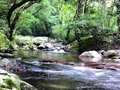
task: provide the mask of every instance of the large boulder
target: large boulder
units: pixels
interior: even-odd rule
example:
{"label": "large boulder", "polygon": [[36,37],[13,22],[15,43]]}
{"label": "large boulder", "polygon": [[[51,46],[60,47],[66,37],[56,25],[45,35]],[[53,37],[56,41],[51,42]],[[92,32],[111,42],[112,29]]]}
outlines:
{"label": "large boulder", "polygon": [[6,72],[8,71],[2,70],[0,67],[0,90],[38,90],[31,85],[21,80],[20,79],[17,75]]}
{"label": "large boulder", "polygon": [[83,52],[80,56],[79,54],[79,59],[85,62],[101,62],[102,60],[102,56],[96,51],[85,51],[87,52]]}

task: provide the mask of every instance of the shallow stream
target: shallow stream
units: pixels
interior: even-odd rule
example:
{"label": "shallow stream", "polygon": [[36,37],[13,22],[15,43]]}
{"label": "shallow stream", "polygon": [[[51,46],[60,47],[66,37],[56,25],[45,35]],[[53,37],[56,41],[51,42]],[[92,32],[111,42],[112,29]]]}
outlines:
{"label": "shallow stream", "polygon": [[38,51],[34,51],[28,52],[30,51],[27,51],[23,52],[14,52],[14,55],[17,57],[22,57],[24,61],[25,60],[32,62],[32,64],[38,66],[36,67],[29,68],[30,70],[34,72],[35,73],[24,73],[20,75],[21,78],[34,86],[40,90],[120,90],[120,72],[112,70],[93,69],[92,68],[82,67],[74,67],[69,65],[65,65],[60,63],[40,62],[38,61],[45,59],[59,60],[59,61],[80,63],[79,59],[78,58],[78,54],[76,53],[62,53],[48,52]]}

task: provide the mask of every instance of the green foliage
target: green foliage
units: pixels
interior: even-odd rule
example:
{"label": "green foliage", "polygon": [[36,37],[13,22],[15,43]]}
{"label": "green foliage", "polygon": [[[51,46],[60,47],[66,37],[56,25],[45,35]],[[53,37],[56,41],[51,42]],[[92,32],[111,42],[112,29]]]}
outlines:
{"label": "green foliage", "polygon": [[8,31],[9,29],[7,25],[5,20],[4,19],[0,19],[0,32],[4,33],[6,36],[8,33]]}
{"label": "green foliage", "polygon": [[[77,14],[77,10],[78,0],[42,0],[39,4],[39,0],[38,1],[38,2],[33,5],[23,12],[18,21],[15,29],[17,32],[17,34],[15,32],[15,35],[20,34],[22,35],[41,36],[50,36],[54,37],[63,41],[65,41],[68,34],[68,42],[71,41],[73,41],[77,39],[79,41],[87,41],[91,40],[90,42],[93,40],[95,44],[96,44],[97,39],[101,38],[100,42],[102,43],[102,40],[107,37],[112,33],[117,31],[118,26],[117,25],[117,20],[116,9],[113,0],[109,1],[109,5],[108,2],[108,0],[88,0],[86,8],[86,12],[84,14],[82,10],[85,9],[83,8],[85,1],[86,0],[81,0],[81,8],[78,8],[81,10],[78,14],[79,18],[76,19],[75,16]],[[7,35],[9,29],[6,22],[5,17],[8,10],[8,7],[12,5],[11,2],[13,3],[13,1],[5,0],[7,1],[0,1],[0,31]],[[13,12],[11,20],[15,17],[16,12]],[[119,8],[119,2],[116,3],[117,8]],[[79,46],[82,44],[78,42]],[[119,15],[119,10],[117,12]],[[18,7],[17,12],[19,9]]]}
{"label": "green foliage", "polygon": [[75,7],[74,7],[69,4],[65,4],[65,6],[64,4],[59,12],[60,16],[59,14],[59,19],[62,24],[69,23],[71,20],[72,22],[72,20],[74,16],[75,11]]}
{"label": "green foliage", "polygon": [[31,13],[26,13],[28,12],[24,13],[23,13],[20,18],[19,22],[17,23],[17,27],[15,27],[19,30],[18,31],[17,30],[18,34],[27,35],[32,35],[31,25],[35,22],[38,22],[38,19],[34,17]]}
{"label": "green foliage", "polygon": [[64,40],[66,36],[66,32],[67,26],[63,25],[65,26],[55,25],[57,26],[53,27],[53,33],[54,37],[60,39],[60,40]]}
{"label": "green foliage", "polygon": [[0,51],[3,51],[9,49],[10,43],[10,42],[4,34],[0,32]]}
{"label": "green foliage", "polygon": [[8,7],[7,2],[6,0],[0,0],[0,18],[5,18],[5,16],[7,12]]}

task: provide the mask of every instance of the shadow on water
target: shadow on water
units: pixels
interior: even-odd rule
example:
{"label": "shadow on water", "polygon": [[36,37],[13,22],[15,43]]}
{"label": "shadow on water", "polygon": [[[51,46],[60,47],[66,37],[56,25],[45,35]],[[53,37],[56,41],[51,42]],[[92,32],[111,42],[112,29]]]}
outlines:
{"label": "shadow on water", "polygon": [[[64,65],[60,63],[56,63],[44,62],[32,61],[33,59],[34,58],[36,59],[34,60],[45,59],[64,60],[65,62],[69,61],[69,60],[65,58],[67,56],[71,61],[76,59],[77,58],[77,54],[73,54],[73,57],[72,54],[73,53],[65,53],[61,55],[55,56],[57,54],[51,53],[51,54],[47,52],[43,52],[45,54],[40,54],[41,52],[36,52],[35,56],[34,55],[35,52],[29,52],[29,53],[25,55],[26,54],[20,54],[20,52],[14,53],[16,56],[23,55],[23,58],[27,60],[33,62],[30,62],[34,65],[38,67],[29,67],[28,69],[33,72],[29,72],[21,73],[19,75],[22,79],[31,84],[40,90],[120,90],[120,72],[116,71],[109,70],[95,69],[84,67],[77,67],[79,66],[74,67],[69,65]],[[30,59],[30,55],[33,55],[34,57]],[[51,57],[47,55],[52,55]],[[72,57],[68,57],[71,56],[72,56]],[[77,62],[76,60],[75,62]],[[71,55],[68,55],[69,54]]]}

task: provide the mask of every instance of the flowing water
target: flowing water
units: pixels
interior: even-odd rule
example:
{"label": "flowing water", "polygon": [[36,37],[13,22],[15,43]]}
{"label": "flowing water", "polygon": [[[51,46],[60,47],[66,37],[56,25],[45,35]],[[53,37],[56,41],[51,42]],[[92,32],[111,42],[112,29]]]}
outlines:
{"label": "flowing water", "polygon": [[24,73],[26,74],[21,75],[21,78],[34,86],[40,90],[120,90],[120,73],[119,71],[105,70],[99,69],[95,69],[84,67],[77,67],[79,66],[74,67],[69,65],[64,65],[60,63],[39,62],[35,60],[49,59],[58,60],[66,62],[79,62],[78,55],[79,54],[71,53],[59,53],[47,52],[43,52],[39,51],[31,52],[25,51],[27,52],[14,52],[14,55],[16,55],[16,57],[23,57],[24,60],[32,61],[32,64],[38,66],[36,67],[28,68],[35,73],[31,74],[33,75],[29,75],[29,73]]}

